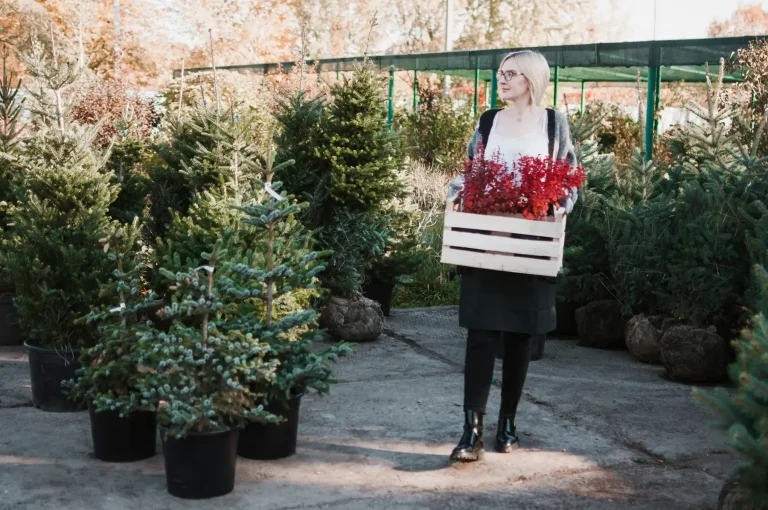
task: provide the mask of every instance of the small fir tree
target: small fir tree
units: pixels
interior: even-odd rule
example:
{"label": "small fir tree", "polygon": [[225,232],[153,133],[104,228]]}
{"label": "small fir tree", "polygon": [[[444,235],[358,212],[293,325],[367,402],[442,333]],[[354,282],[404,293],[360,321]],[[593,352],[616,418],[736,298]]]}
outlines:
{"label": "small fir tree", "polygon": [[66,132],[48,128],[38,131],[26,140],[18,156],[20,172],[18,178],[19,188],[25,192],[10,209],[9,220],[13,227],[8,244],[3,252],[3,264],[16,290],[16,303],[22,328],[32,341],[47,347],[80,347],[93,345],[97,335],[93,325],[74,324],[75,319],[86,315],[90,307],[99,303],[99,280],[109,272],[99,241],[110,224],[108,210],[117,195],[117,187],[110,182],[110,176],[102,171],[108,156],[93,149],[91,144],[96,133],[94,128],[85,129],[74,127]]}
{"label": "small fir tree", "polygon": [[29,107],[35,117],[36,122],[44,126],[54,126],[63,131],[76,100],[76,87],[87,67],[87,62],[62,56],[58,53],[55,38],[51,42],[51,53],[49,54],[40,39],[33,39],[29,53],[20,53],[19,57],[36,85],[36,89],[27,89],[33,100]]}
{"label": "small fir tree", "polygon": [[[155,237],[161,237],[165,235],[175,213],[186,214],[196,195],[221,185],[223,178],[218,167],[211,161],[205,160],[200,156],[202,147],[209,152],[215,148],[216,140],[210,133],[216,128],[212,125],[215,117],[199,108],[190,111],[189,116],[183,116],[179,119],[173,116],[166,117],[167,138],[153,147],[158,158],[157,163],[150,169],[150,179],[152,188],[150,214],[152,219],[150,230]],[[191,166],[196,157],[197,159],[194,181],[183,171]]]}
{"label": "small fir tree", "polygon": [[211,252],[202,256],[206,259],[206,265],[174,273],[162,267],[159,271],[172,282],[172,302],[157,313],[164,319],[172,321],[168,333],[151,326],[139,337],[138,362],[145,369],[139,372],[135,387],[141,394],[141,406],[157,405],[159,422],[171,437],[182,437],[191,432],[226,430],[241,426],[250,421],[276,421],[277,417],[265,411],[256,401],[262,396],[263,388],[274,380],[277,362],[264,360],[270,346],[252,335],[248,328],[255,319],[239,315],[238,310],[228,306],[222,298],[228,292],[227,285],[221,286],[227,254],[219,241]]}
{"label": "small fir tree", "polygon": [[372,62],[366,58],[356,69],[351,80],[345,79],[343,84],[330,87],[334,98],[321,122],[318,142],[315,149],[317,155],[325,164],[324,170],[329,177],[328,188],[329,199],[333,204],[340,205],[352,211],[369,211],[378,209],[385,202],[403,192],[397,171],[402,167],[402,154],[398,135],[388,130],[386,122],[386,108],[382,92],[385,86],[384,80]]}
{"label": "small fir tree", "polygon": [[287,400],[310,389],[326,394],[334,381],[329,363],[350,352],[349,344],[341,343],[318,353],[312,350],[312,343],[319,338],[316,311],[308,307],[306,297],[317,294],[317,275],[325,268],[319,261],[329,253],[310,251],[308,234],[295,217],[306,204],[297,203],[291,195],[279,192],[282,184],[272,181],[273,175],[294,162],[288,161],[274,167],[276,152],[271,149],[267,155],[263,181],[257,181],[262,190],[259,202],[236,208],[244,214],[243,222],[263,231],[262,242],[256,249],[245,254],[240,262],[229,266],[226,290],[237,310],[236,315],[245,321],[232,321],[233,327],[243,330],[269,345],[267,359],[279,362],[276,378],[266,391],[267,399]]}
{"label": "small fir tree", "polygon": [[403,208],[401,204],[395,204],[381,213],[384,228],[382,234],[384,244],[381,255],[374,260],[364,274],[364,280],[366,284],[377,282],[389,284],[409,284],[413,281],[410,275],[424,262],[426,254],[418,239],[418,219],[416,214]]}
{"label": "small fir tree", "polygon": [[402,124],[402,138],[405,151],[412,161],[418,161],[432,169],[452,175],[459,171],[466,157],[466,142],[471,136],[477,120],[472,113],[472,106],[469,102],[458,110],[454,108],[452,99],[442,96],[442,91],[431,88],[419,89],[419,104],[416,110],[405,114]]}
{"label": "small fir tree", "polygon": [[315,232],[316,245],[331,252],[326,269],[320,276],[323,288],[328,289],[331,295],[346,298],[351,298],[361,291],[366,273],[370,272],[375,262],[383,257],[388,243],[386,217],[378,212],[354,212],[344,209],[338,209],[330,219]]}
{"label": "small fir tree", "polygon": [[669,169],[669,176],[672,183],[694,180],[701,175],[705,180],[709,170],[720,170],[731,173],[737,173],[743,170],[738,157],[739,133],[733,128],[740,113],[738,106],[724,100],[723,80],[725,69],[724,60],[721,58],[717,82],[713,84],[707,65],[706,86],[706,108],[692,102],[687,105],[687,109],[702,121],[701,123],[689,123],[684,132],[685,141],[676,145],[685,148],[686,153],[673,155],[678,164]]}
{"label": "small fir tree", "polygon": [[105,255],[112,270],[110,279],[101,286],[100,296],[103,301],[92,308],[88,315],[77,322],[96,325],[99,335],[96,345],[84,350],[80,357],[81,368],[78,380],[69,383],[73,386],[69,398],[90,400],[97,411],[117,411],[124,416],[136,411],[155,411],[154,404],[142,403],[142,394],[136,388],[139,366],[137,361],[140,337],[147,331],[146,303],[153,301],[154,294],[146,290],[142,275],[148,266],[147,255],[142,242],[141,228],[136,217],[131,224],[114,226],[100,241],[104,248]]}
{"label": "small fir tree", "polygon": [[0,77],[0,153],[10,154],[20,141],[20,136],[22,129],[20,118],[25,99],[18,100],[18,94],[21,88],[22,81],[20,79],[16,80],[13,73],[7,69],[7,62],[9,55],[7,47],[3,44],[2,53],[2,77]]}
{"label": "small fir tree", "polygon": [[607,154],[601,154],[599,145],[595,138],[607,113],[602,110],[593,108],[585,110],[585,115],[577,118],[571,117],[571,131],[576,155],[580,165],[585,169],[586,183],[579,192],[579,199],[568,219],[567,232],[567,241],[564,253],[564,274],[558,289],[558,299],[581,307],[593,300],[611,298],[608,282],[609,266],[604,239],[599,230],[600,225],[605,221],[608,198],[617,192],[618,176],[614,156]]}
{"label": "small fir tree", "polygon": [[[327,175],[320,171],[322,164],[315,152],[318,136],[318,130],[325,106],[325,98],[321,95],[312,96],[305,89],[294,92],[279,94],[276,99],[277,107],[276,120],[281,127],[275,140],[279,151],[277,157],[279,161],[292,160],[296,163],[276,172],[276,179],[283,183],[286,190],[298,197],[320,206],[328,199],[327,189],[328,181]],[[310,204],[309,214],[314,210]]]}
{"label": "small fir tree", "polygon": [[209,140],[205,143],[198,143],[196,149],[180,159],[181,169],[179,173],[191,195],[191,199],[184,210],[173,211],[163,236],[157,239],[156,254],[160,265],[174,271],[203,264],[200,254],[214,244],[220,236],[225,236],[227,249],[232,253],[248,249],[258,234],[240,222],[240,215],[232,208],[247,203],[253,199],[254,180],[262,169],[262,157],[259,150],[259,143],[254,134],[255,128],[254,118],[247,113],[240,114],[231,109],[220,121],[216,119],[215,113],[202,111],[195,114],[202,122],[195,125],[199,133]]}
{"label": "small fir tree", "polygon": [[350,297],[360,291],[366,274],[374,263],[386,253],[387,233],[382,214],[392,199],[402,195],[404,188],[399,176],[403,158],[398,134],[389,130],[386,123],[386,109],[383,97],[384,82],[372,62],[366,58],[355,70],[351,77],[331,87],[332,102],[325,107],[321,97],[305,94],[300,87],[298,93],[280,101],[278,117],[282,130],[279,140],[284,143],[280,155],[295,157],[301,164],[277,172],[278,178],[283,181],[289,193],[311,201],[301,216],[303,224],[313,231],[317,249],[334,251],[321,277],[323,286],[336,296]]}
{"label": "small fir tree", "polygon": [[748,224],[741,213],[752,186],[742,155],[736,127],[740,109],[724,100],[722,83],[724,66],[722,59],[716,83],[707,74],[707,97],[706,110],[692,104],[688,107],[705,121],[701,124],[688,126],[685,131],[686,144],[691,151],[673,167],[667,169],[667,178],[660,181],[662,191],[674,205],[674,212],[669,229],[669,244],[663,250],[663,264],[661,269],[668,275],[658,293],[660,306],[669,314],[700,324],[716,324],[720,333],[730,336],[732,331],[738,331],[744,292],[748,288],[750,260],[747,254],[745,238],[749,235]]}
{"label": "small fir tree", "polygon": [[[15,201],[13,186],[13,178],[19,171],[16,155],[21,141],[22,127],[20,119],[25,99],[19,100],[18,95],[22,82],[15,79],[14,74],[7,69],[7,61],[9,54],[7,47],[3,44],[2,55],[2,76],[0,80],[0,231],[5,238],[9,232],[9,226],[7,222],[7,206]],[[0,286],[4,289],[10,286],[4,273],[0,278]]]}

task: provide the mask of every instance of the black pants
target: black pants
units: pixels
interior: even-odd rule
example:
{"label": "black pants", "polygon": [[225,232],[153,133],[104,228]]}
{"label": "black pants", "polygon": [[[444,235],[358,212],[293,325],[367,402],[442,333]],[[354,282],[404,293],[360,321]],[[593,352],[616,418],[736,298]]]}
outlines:
{"label": "black pants", "polygon": [[510,416],[513,422],[522,393],[530,358],[530,335],[526,334],[478,330],[470,329],[468,333],[465,362],[464,409],[485,414],[488,397],[493,377],[497,342],[504,342],[504,351],[502,375],[502,394],[501,413]]}

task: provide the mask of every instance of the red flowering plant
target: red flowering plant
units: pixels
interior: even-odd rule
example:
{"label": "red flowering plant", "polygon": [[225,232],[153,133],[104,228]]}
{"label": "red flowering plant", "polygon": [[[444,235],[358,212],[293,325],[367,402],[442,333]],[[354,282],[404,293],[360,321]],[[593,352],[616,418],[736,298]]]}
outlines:
{"label": "red flowering plant", "polygon": [[480,214],[521,214],[528,219],[541,219],[547,215],[551,206],[558,207],[560,200],[569,196],[570,188],[581,186],[586,178],[582,167],[572,167],[567,160],[554,160],[548,157],[523,157],[517,160],[511,168],[501,159],[498,152],[494,153],[491,159],[485,159],[484,148],[479,142],[474,160],[467,160],[464,165],[464,185],[460,195],[464,212]]}

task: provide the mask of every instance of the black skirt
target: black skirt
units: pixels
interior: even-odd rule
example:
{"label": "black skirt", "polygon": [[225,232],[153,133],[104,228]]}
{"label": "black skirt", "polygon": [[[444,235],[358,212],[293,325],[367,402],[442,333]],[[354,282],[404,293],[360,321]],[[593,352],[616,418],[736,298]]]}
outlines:
{"label": "black skirt", "polygon": [[522,333],[533,335],[548,333],[556,328],[556,316],[555,307],[557,278],[472,268],[460,267],[461,279],[459,321],[461,328]]}

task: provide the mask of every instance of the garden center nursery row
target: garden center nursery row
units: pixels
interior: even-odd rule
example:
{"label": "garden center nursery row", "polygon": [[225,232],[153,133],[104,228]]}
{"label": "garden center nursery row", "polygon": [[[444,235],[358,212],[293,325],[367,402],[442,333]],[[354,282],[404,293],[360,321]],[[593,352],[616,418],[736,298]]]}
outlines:
{"label": "garden center nursery row", "polygon": [[[89,411],[95,456],[107,462],[134,461],[155,455],[156,431],[160,431],[170,494],[199,499],[232,491],[237,457],[274,460],[295,453],[301,397],[309,392],[327,393],[334,382],[332,364],[358,342],[378,339],[390,307],[456,305],[459,299],[455,263],[558,277],[558,334],[577,334],[583,346],[627,349],[643,362],[663,364],[670,379],[698,383],[734,383],[736,392],[696,392],[696,396],[719,412],[734,444],[751,462],[740,475],[743,487],[757,498],[766,498],[764,445],[768,412],[768,339],[764,320],[768,237],[767,95],[760,83],[768,74],[752,56],[768,54],[765,43],[756,42],[725,63],[689,107],[700,120],[660,134],[651,159],[640,149],[643,128],[612,105],[594,104],[568,115],[579,168],[534,159],[521,163],[522,184],[517,186],[494,160],[466,162],[466,147],[477,118],[438,93],[436,83],[420,79],[420,107],[396,112],[392,127],[387,124],[386,80],[369,60],[361,61],[355,71],[330,84],[305,78],[312,70],[303,62],[265,87],[242,87],[243,77],[227,73],[190,75],[163,91],[164,109],[129,92],[118,82],[100,79],[74,61],[52,56],[41,42],[21,57],[31,82],[24,101],[18,91],[25,85],[4,69],[0,92],[0,266],[5,298],[0,344],[27,344],[34,405],[43,411]],[[463,210],[455,211],[447,200],[449,180],[464,171]],[[567,218],[551,214],[570,186],[579,186],[579,200]],[[743,72],[739,86],[722,86],[724,67]],[[509,239],[508,233],[535,234],[544,241]]]}

